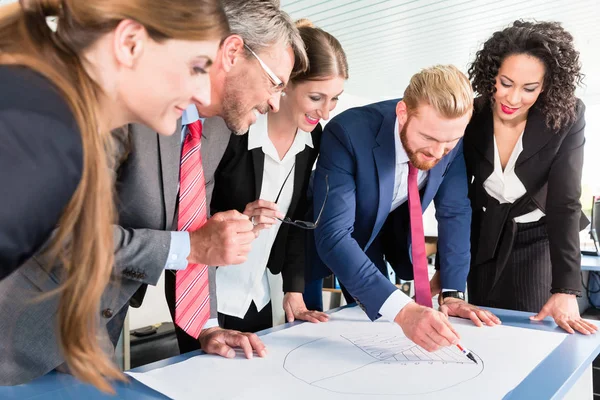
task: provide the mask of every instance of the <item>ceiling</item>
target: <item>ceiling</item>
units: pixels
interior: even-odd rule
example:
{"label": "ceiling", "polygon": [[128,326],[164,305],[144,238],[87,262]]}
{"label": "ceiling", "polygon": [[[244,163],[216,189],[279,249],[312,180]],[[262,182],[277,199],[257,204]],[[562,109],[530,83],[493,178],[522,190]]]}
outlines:
{"label": "ceiling", "polygon": [[[465,72],[477,49],[493,32],[506,26],[517,18],[560,21],[572,33],[581,56],[586,85],[577,92],[589,104],[600,104],[600,0],[360,0],[281,0],[281,7],[295,19],[308,18],[316,25],[336,36],[346,51],[350,68],[350,78],[346,87],[346,93],[368,100],[400,97],[411,76],[420,69],[431,65],[453,63]],[[1,5],[15,0],[0,0]]]}
{"label": "ceiling", "polygon": [[564,27],[570,31],[581,54],[586,86],[579,91],[579,96],[584,96],[587,103],[600,103],[600,5],[598,0],[363,0],[281,0],[281,7],[295,19],[308,18],[316,25],[332,34],[341,42],[349,60],[350,76],[345,92],[371,100],[400,97],[411,76],[422,68],[436,64],[453,64],[465,71],[482,43],[495,31],[504,28],[517,18],[561,21]]}

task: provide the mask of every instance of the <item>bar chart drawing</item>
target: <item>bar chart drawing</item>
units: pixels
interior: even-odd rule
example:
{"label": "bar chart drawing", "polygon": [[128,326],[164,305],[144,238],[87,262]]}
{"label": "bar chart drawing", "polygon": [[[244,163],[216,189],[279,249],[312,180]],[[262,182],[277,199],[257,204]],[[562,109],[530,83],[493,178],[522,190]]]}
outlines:
{"label": "bar chart drawing", "polygon": [[[284,361],[284,369],[293,376],[309,385],[335,393],[390,396],[407,396],[437,392],[466,382],[476,377],[484,371],[484,361],[476,354],[477,365],[468,359],[457,347],[451,346],[431,353],[418,346],[401,334],[377,333],[363,334],[347,334],[317,339],[296,348],[288,353]],[[319,361],[309,365],[305,362],[306,358]]]}

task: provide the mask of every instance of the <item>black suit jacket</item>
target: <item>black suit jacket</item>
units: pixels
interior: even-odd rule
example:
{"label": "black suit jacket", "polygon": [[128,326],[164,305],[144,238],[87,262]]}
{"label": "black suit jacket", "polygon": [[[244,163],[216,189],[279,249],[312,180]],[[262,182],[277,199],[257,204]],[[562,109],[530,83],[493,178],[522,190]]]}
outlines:
{"label": "black suit jacket", "polygon": [[[230,141],[223,157],[215,173],[214,180],[214,186],[211,203],[211,214],[218,212],[234,209],[243,212],[247,204],[258,199],[261,191],[264,166],[264,154],[261,147],[248,151],[248,135],[239,136],[231,135]],[[301,229],[288,224],[282,224],[272,247],[267,266],[273,274],[282,273],[284,292],[304,292],[305,247],[305,231]],[[309,205],[307,193],[310,176],[319,151],[322,129],[318,124],[312,133],[313,148],[306,146],[304,150],[296,155],[296,159],[292,200],[286,216],[294,220],[305,220]]]}
{"label": "black suit jacket", "polygon": [[[515,203],[497,207],[497,202],[483,189],[483,184],[494,169],[493,117],[490,105],[480,98],[475,100],[475,112],[464,136],[464,151],[469,183],[469,193],[473,210],[472,223],[472,268],[494,256],[500,260],[505,260],[512,247],[503,245],[504,235],[510,227],[516,208],[519,214],[538,208],[544,212],[550,246],[552,269],[552,289],[580,290],[580,250],[579,233],[588,223],[581,210],[580,197],[584,149],[585,107],[580,99],[576,104],[577,116],[574,122],[558,131],[550,130],[545,123],[545,116],[535,106],[530,109],[523,137],[523,150],[516,162],[515,173],[526,188],[526,195]],[[492,210],[497,214],[492,218],[487,218]],[[496,272],[498,278],[501,271]]]}
{"label": "black suit jacket", "polygon": [[79,129],[67,102],[50,81],[29,68],[5,65],[0,68],[0,280],[7,276],[40,249],[55,228],[64,210],[79,184],[83,166],[83,153]]}

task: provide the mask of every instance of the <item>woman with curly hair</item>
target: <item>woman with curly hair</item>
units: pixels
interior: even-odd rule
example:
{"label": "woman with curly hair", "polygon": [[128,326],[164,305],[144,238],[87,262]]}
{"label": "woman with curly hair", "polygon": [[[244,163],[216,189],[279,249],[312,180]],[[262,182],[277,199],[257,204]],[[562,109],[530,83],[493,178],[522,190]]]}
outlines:
{"label": "woman with curly hair", "polygon": [[550,315],[566,332],[594,333],[597,327],[581,319],[576,298],[581,295],[579,231],[587,224],[580,205],[581,183],[584,148],[585,106],[574,94],[583,77],[580,71],[579,54],[574,48],[572,36],[557,23],[515,21],[510,27],[494,33],[477,53],[469,71],[474,90],[480,95],[475,101],[475,112],[464,136],[464,148],[472,207],[472,258],[468,286],[470,302],[477,305],[533,312],[538,313],[530,319],[538,321]]}

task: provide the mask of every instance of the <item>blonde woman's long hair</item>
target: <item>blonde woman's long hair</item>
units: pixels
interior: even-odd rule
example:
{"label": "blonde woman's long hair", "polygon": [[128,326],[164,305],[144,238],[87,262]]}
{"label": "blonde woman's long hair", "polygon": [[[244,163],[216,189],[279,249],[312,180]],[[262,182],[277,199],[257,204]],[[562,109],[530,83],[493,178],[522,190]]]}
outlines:
{"label": "blonde woman's long hair", "polygon": [[[107,379],[125,379],[121,373],[102,350],[96,335],[99,324],[100,299],[111,275],[114,259],[112,224],[116,221],[109,161],[111,142],[110,132],[101,132],[97,118],[101,89],[86,72],[82,64],[81,54],[100,37],[110,32],[124,19],[132,19],[143,25],[155,42],[170,39],[197,40],[218,40],[228,33],[228,23],[219,0],[22,0],[18,2],[0,7],[0,65],[25,66],[43,75],[53,83],[66,100],[80,129],[83,149],[83,170],[80,183],[60,219],[58,229],[48,252],[62,261],[66,269],[66,278],[61,286],[58,319],[60,345],[65,359],[74,376],[107,392],[113,391]],[[47,17],[57,17],[57,28],[55,33],[47,23]]]}

